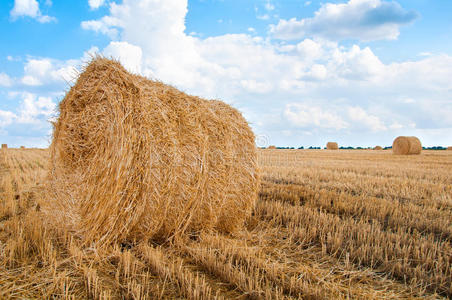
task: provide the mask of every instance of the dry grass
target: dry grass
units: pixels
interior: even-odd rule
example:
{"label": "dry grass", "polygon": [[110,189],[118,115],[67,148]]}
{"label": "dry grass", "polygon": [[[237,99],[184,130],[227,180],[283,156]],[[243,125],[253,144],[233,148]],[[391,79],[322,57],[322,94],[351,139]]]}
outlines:
{"label": "dry grass", "polygon": [[242,227],[256,201],[259,185],[255,137],[248,124],[239,111],[220,101],[211,101],[188,95],[170,86],[129,73],[117,62],[103,58],[95,58],[86,67],[59,106],[59,117],[56,123],[51,148],[51,179],[47,193],[50,197],[43,208],[54,226],[64,226],[87,244],[108,245],[119,242],[133,243],[145,239],[170,239],[183,234],[197,234],[201,231],[217,230],[226,233],[231,233]]}
{"label": "dry grass", "polygon": [[397,156],[381,151],[341,151],[299,150],[259,151],[259,162],[263,175],[258,204],[246,222],[246,229],[231,235],[204,233],[192,238],[182,237],[166,243],[145,242],[115,245],[107,249],[82,246],[72,232],[47,225],[41,207],[49,196],[44,194],[43,184],[47,174],[48,151],[32,149],[6,149],[0,151],[0,298],[131,299],[297,299],[301,297],[308,299],[434,299],[452,296],[452,154],[448,151],[427,151],[415,156]]}

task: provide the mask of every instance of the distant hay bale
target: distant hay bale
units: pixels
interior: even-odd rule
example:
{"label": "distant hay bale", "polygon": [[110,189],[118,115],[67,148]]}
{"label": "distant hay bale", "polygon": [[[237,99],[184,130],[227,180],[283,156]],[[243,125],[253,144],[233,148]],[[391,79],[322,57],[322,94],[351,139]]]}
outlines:
{"label": "distant hay bale", "polygon": [[165,239],[184,234],[213,230],[230,233],[239,229],[251,211],[257,197],[259,183],[255,137],[248,124],[239,111],[220,101],[211,101],[188,95],[170,86],[129,73],[117,62],[103,58],[95,58],[89,64],[59,105],[60,116],[54,126],[53,140],[51,146],[51,172],[49,189],[57,200],[46,210],[50,215],[61,214],[54,217],[72,228],[87,242],[94,242],[98,245],[143,239]]}
{"label": "distant hay bale", "polygon": [[7,144],[2,144],[1,147],[3,149],[7,149],[8,148]]}
{"label": "distant hay bale", "polygon": [[450,147],[447,147],[447,150],[452,150],[452,146],[448,146]]}
{"label": "distant hay bale", "polygon": [[20,146],[20,149],[25,149],[25,146]]}
{"label": "distant hay bale", "polygon": [[327,149],[330,150],[337,150],[339,149],[338,144],[339,143],[333,142],[328,142],[326,146]]}
{"label": "distant hay bale", "polygon": [[400,136],[395,139],[393,143],[392,148],[394,154],[403,155],[416,155],[421,153],[422,149],[422,145],[419,139],[416,137],[414,137]]}
{"label": "distant hay bale", "polygon": [[376,146],[372,149],[375,150],[382,150],[384,149],[380,146]]}
{"label": "distant hay bale", "polygon": [[271,145],[266,148],[268,149],[277,149],[276,146],[272,145]]}

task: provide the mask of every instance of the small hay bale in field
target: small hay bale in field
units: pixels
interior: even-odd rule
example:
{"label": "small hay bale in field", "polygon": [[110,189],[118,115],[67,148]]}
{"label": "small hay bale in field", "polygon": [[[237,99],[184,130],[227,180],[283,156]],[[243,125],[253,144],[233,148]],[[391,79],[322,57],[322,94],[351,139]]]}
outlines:
{"label": "small hay bale in field", "polygon": [[376,146],[372,149],[375,150],[382,150],[384,149],[380,146]]}
{"label": "small hay bale in field", "polygon": [[266,148],[268,149],[277,149],[276,146],[272,145],[271,145]]}
{"label": "small hay bale in field", "polygon": [[8,148],[7,144],[2,144],[1,147],[3,149],[7,149]]}
{"label": "small hay bale in field", "polygon": [[415,155],[420,154],[422,150],[422,146],[420,140],[416,137],[399,136],[395,139],[393,143],[392,148],[394,154],[403,155]]}
{"label": "small hay bale in field", "polygon": [[335,142],[328,142],[326,146],[327,149],[330,150],[338,150],[339,148],[337,143]]}
{"label": "small hay bale in field", "polygon": [[20,149],[25,149],[25,146],[20,146]]}
{"label": "small hay bale in field", "polygon": [[447,147],[447,150],[452,150],[452,146],[448,146],[450,147]]}
{"label": "small hay bale in field", "polygon": [[95,242],[99,245],[145,239],[167,239],[179,235],[211,230],[229,233],[239,229],[251,211],[257,197],[259,183],[255,137],[248,124],[239,111],[220,101],[211,101],[188,95],[168,85],[129,73],[117,62],[103,58],[95,58],[89,64],[59,105],[59,117],[55,125],[51,147],[51,190],[58,199],[48,211],[53,214],[59,209],[63,212],[59,218],[70,225],[87,242]]}

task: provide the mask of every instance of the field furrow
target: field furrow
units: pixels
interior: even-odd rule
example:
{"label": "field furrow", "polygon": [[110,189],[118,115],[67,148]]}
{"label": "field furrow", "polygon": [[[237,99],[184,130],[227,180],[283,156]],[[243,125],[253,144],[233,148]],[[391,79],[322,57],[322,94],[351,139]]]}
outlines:
{"label": "field furrow", "polygon": [[87,299],[438,299],[452,296],[452,151],[427,151],[419,156],[396,156],[387,151],[261,150],[259,156],[262,180],[257,203],[244,228],[232,235],[204,232],[167,241],[128,241],[107,249],[97,249],[95,245],[84,245],[82,236],[66,228],[48,224],[40,206],[57,195],[46,192],[49,151],[37,149],[8,149],[0,151],[0,298]]}

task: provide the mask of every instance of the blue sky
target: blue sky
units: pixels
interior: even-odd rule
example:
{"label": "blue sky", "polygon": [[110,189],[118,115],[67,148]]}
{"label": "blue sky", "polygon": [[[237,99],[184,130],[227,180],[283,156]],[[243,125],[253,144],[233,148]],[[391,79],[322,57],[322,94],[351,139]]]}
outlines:
{"label": "blue sky", "polygon": [[241,110],[255,131],[259,146],[274,144],[280,146],[323,146],[331,139],[342,145],[361,146],[390,145],[396,135],[418,135],[425,146],[452,145],[452,39],[452,2],[447,0],[332,0],[328,1],[264,0],[241,1],[237,0],[84,0],[80,1],[34,0],[7,0],[0,3],[0,142],[12,145],[47,147],[51,134],[50,119],[55,118],[57,105],[76,78],[78,71],[94,52],[118,59],[131,71],[169,83],[189,93],[209,98],[219,98]]}

